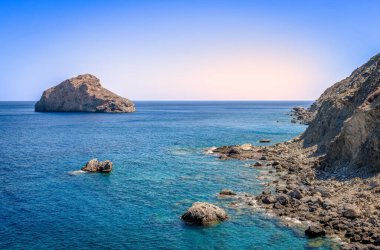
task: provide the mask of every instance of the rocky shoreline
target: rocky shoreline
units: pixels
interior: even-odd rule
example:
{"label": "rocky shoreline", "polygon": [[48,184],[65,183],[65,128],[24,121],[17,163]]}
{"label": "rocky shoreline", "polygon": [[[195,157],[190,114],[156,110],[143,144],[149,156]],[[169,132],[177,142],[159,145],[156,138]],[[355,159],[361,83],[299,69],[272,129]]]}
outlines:
{"label": "rocky shoreline", "polygon": [[[292,218],[300,221],[308,226],[305,232],[309,237],[330,236],[328,237],[338,236],[343,242],[342,249],[380,249],[380,176],[363,179],[335,175],[322,170],[323,166],[323,156],[315,156],[317,147],[303,148],[301,139],[297,138],[291,141],[280,143],[273,146],[253,146],[249,144],[230,146],[226,146],[210,149],[215,154],[222,160],[234,159],[245,160],[255,160],[251,167],[268,169],[268,176],[264,176],[268,181],[262,193],[255,197],[257,205],[280,218]],[[252,196],[247,195],[247,203],[252,203]]]}

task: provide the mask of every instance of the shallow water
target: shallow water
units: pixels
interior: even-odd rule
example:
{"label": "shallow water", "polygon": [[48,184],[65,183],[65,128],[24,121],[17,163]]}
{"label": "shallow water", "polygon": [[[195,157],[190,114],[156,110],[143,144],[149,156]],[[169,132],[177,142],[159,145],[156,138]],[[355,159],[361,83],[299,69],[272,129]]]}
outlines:
{"label": "shallow water", "polygon": [[[258,144],[259,138],[269,138],[274,143],[290,139],[303,131],[305,126],[290,123],[289,111],[292,106],[307,106],[311,102],[136,102],[138,112],[131,114],[47,113],[34,113],[32,102],[0,102],[0,185],[0,249],[51,249],[70,248],[93,249],[101,248],[116,249],[124,248],[133,249],[161,248],[166,249],[326,249],[332,247],[327,240],[307,240],[304,235],[281,225],[271,218],[254,209],[232,208],[228,205],[231,200],[217,199],[217,193],[224,188],[256,194],[262,189],[263,180],[255,179],[259,174],[258,169],[248,168],[245,161],[221,161],[203,152],[206,147],[247,143]],[[232,219],[213,227],[203,228],[186,225],[178,218],[194,201],[206,201],[214,203],[226,209]],[[114,163],[114,171],[110,174],[91,174],[78,171],[90,158],[109,159]]]}

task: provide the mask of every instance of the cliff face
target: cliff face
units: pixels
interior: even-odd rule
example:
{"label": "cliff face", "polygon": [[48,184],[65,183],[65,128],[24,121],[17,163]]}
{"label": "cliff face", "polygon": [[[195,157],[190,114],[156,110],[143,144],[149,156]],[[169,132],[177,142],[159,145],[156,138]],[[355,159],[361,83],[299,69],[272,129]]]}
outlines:
{"label": "cliff face", "polygon": [[356,172],[362,174],[368,174],[380,171],[380,94],[380,53],[372,58],[365,64],[357,69],[347,78],[335,84],[326,90],[316,102],[310,107],[309,111],[314,113],[314,118],[305,132],[302,136],[305,147],[318,145],[318,153],[326,154],[326,159],[327,167],[331,169],[345,169],[349,172]]}
{"label": "cliff face", "polygon": [[41,99],[35,104],[35,111],[38,112],[114,112],[119,113],[134,112],[135,110],[134,104],[129,100],[119,96],[101,86],[99,79],[94,76],[89,74],[81,75],[64,81],[58,85],[43,92]]}

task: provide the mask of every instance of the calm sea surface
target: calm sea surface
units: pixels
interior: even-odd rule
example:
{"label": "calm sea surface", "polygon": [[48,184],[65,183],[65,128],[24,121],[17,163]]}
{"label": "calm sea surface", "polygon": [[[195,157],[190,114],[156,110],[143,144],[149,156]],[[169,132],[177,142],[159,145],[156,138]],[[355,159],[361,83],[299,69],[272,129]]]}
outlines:
{"label": "calm sea surface", "polygon": [[[257,144],[260,138],[271,138],[273,143],[290,139],[303,131],[305,126],[290,123],[289,111],[292,106],[308,106],[311,102],[136,102],[137,112],[132,114],[58,113],[33,113],[33,102],[0,102],[0,249],[148,249],[152,248],[173,249],[329,249],[329,241],[311,240],[253,209],[237,209],[227,206],[232,200],[219,200],[216,193],[225,188],[257,194],[262,188],[263,181],[256,179],[259,170],[247,167],[248,161],[221,161],[203,152],[206,147],[247,143]],[[185,225],[179,217],[194,201],[208,201],[225,208],[232,219],[213,227],[203,228]],[[114,164],[114,171],[110,174],[72,174],[92,158],[103,160],[110,159]]]}

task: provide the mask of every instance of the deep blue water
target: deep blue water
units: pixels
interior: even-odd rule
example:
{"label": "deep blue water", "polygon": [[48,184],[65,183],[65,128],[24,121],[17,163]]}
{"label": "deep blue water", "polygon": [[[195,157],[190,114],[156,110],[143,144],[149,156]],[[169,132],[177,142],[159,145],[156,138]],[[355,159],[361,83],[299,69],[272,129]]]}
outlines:
{"label": "deep blue water", "polygon": [[[247,161],[221,161],[214,157],[204,154],[203,148],[214,146],[248,143],[257,144],[260,138],[270,138],[274,143],[290,139],[303,131],[305,126],[290,123],[288,113],[293,106],[307,106],[311,102],[136,102],[137,112],[132,114],[48,113],[33,113],[33,102],[0,102],[0,249],[147,249],[151,248],[170,249],[309,249],[317,243],[305,238],[302,233],[298,233],[253,209],[235,209],[227,205],[230,201],[217,199],[217,193],[224,188],[256,194],[262,189],[262,181],[256,179],[259,170],[246,167]],[[230,220],[213,227],[203,228],[185,225],[178,217],[195,201],[208,201],[225,208],[230,215]],[[109,159],[114,163],[114,171],[110,174],[69,174],[75,170],[79,170],[90,158]],[[321,249],[329,249],[329,241],[323,241]]]}

